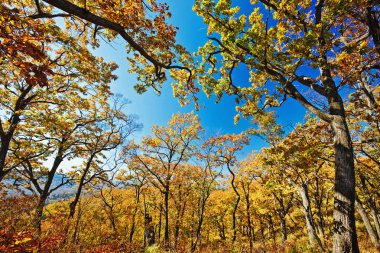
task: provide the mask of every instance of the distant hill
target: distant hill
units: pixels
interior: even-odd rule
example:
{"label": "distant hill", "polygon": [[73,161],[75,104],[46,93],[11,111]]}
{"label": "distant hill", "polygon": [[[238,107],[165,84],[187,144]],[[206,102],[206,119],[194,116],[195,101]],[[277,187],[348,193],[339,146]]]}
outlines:
{"label": "distant hill", "polygon": [[[76,187],[76,183],[69,183],[62,186],[57,189],[50,195],[48,199],[47,204],[55,201],[68,199],[75,195]],[[51,188],[52,189],[56,187],[63,182],[61,181],[64,180],[62,175],[55,175]],[[11,189],[14,187],[7,187],[8,189],[7,190],[10,195],[20,194],[20,192],[14,189]],[[31,192],[22,186],[18,186],[17,188],[22,191],[27,195],[32,194]],[[6,185],[14,185],[14,181],[12,180],[5,180],[4,183]]]}

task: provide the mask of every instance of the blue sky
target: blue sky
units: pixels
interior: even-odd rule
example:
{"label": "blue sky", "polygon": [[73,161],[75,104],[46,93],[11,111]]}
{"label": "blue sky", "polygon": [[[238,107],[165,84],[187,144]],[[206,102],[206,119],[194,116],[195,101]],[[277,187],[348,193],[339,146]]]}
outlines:
{"label": "blue sky", "polygon": [[[144,125],[143,129],[138,133],[134,134],[134,138],[138,140],[143,136],[150,134],[151,126],[155,124],[164,125],[170,118],[173,113],[182,112],[188,112],[195,109],[191,104],[182,108],[173,96],[169,80],[164,86],[161,95],[157,95],[152,89],[141,95],[137,94],[134,90],[135,78],[127,72],[128,66],[126,59],[125,42],[122,40],[117,40],[109,44],[103,43],[95,53],[109,61],[114,61],[119,65],[119,69],[115,73],[119,78],[111,84],[113,93],[119,93],[132,102],[127,108],[127,113],[131,114],[135,114],[139,117],[139,121]],[[233,119],[236,113],[235,108],[236,105],[233,97],[224,96],[217,105],[213,99],[207,99],[202,93],[200,96],[200,103],[202,107],[197,113],[200,117],[202,125],[208,133],[220,132],[223,133],[238,133],[252,127],[252,124],[247,120],[242,119],[238,125],[234,125]],[[192,53],[207,40],[206,33],[207,29],[200,18],[192,10],[193,0],[167,0],[172,14],[171,22],[179,28],[177,38],[177,42],[183,45]],[[279,122],[286,126],[294,125],[298,122],[303,120],[306,111],[294,100],[288,99],[281,108],[277,109],[279,117]],[[253,138],[250,146],[246,147],[239,156],[243,157],[249,154],[252,150],[265,146],[264,142],[257,138]],[[237,77],[236,81],[243,84],[247,82],[247,78],[248,74],[242,69]],[[248,2],[242,6],[242,12],[249,13],[253,7]]]}

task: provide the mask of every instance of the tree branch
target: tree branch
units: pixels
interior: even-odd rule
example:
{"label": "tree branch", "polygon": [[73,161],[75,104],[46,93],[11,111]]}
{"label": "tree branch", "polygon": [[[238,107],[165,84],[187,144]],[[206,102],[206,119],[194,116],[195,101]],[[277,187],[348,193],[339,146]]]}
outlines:
{"label": "tree branch", "polygon": [[161,62],[156,59],[133,39],[125,30],[120,24],[94,14],[90,12],[86,9],[78,6],[66,0],[42,0],[45,2],[55,7],[79,18],[85,20],[94,24],[114,31],[118,33],[128,44],[142,55],[146,59],[154,65],[156,70],[156,74],[158,77],[160,79],[164,77],[164,73],[162,72],[161,68],[166,69],[178,69],[185,70],[189,73],[188,82],[190,82],[192,78],[192,73],[190,69],[186,67],[182,66],[175,65],[165,64]]}

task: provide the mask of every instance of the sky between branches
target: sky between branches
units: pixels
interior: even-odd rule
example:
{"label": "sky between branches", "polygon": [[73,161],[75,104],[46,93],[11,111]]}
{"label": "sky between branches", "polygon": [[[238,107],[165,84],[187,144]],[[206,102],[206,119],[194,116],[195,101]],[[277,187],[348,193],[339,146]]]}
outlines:
{"label": "sky between branches", "polygon": [[[119,39],[110,44],[102,42],[100,48],[95,50],[95,54],[102,57],[107,60],[116,62],[120,68],[115,72],[119,78],[111,84],[112,93],[119,93],[131,102],[127,107],[127,113],[137,115],[144,128],[133,136],[138,141],[144,136],[150,134],[152,125],[165,125],[173,113],[182,112],[180,113],[188,112],[196,108],[191,104],[182,108],[173,96],[170,84],[171,80],[167,81],[162,90],[161,95],[157,95],[152,89],[141,95],[137,94],[133,88],[135,81],[134,76],[128,73],[128,63],[126,60],[125,42]],[[236,104],[233,97],[224,96],[220,102],[216,105],[214,99],[207,99],[205,95],[201,93],[199,95],[201,108],[197,113],[200,117],[202,126],[204,127],[208,134],[217,133],[225,134],[228,133],[239,133],[253,126],[249,120],[242,119],[236,126],[233,119],[236,113],[235,108]],[[207,29],[200,18],[192,10],[193,0],[167,0],[172,16],[170,21],[174,25],[179,28],[176,41],[186,47],[188,51],[195,52],[207,39]],[[305,114],[305,109],[292,99],[288,99],[280,108],[276,109],[279,117],[279,123],[285,126],[285,130],[289,131],[299,122],[303,121]],[[243,158],[253,150],[266,146],[265,142],[258,138],[253,138],[250,145],[240,153],[239,158]],[[248,72],[243,69],[238,69],[234,74],[234,81],[239,82],[241,84],[248,85]],[[234,0],[233,5],[238,3],[243,13],[250,13],[253,8],[248,1],[244,1]]]}

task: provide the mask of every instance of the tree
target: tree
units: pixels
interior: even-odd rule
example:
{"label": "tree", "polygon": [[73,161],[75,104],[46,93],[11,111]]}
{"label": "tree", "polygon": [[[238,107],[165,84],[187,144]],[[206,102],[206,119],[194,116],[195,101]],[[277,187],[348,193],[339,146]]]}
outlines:
{"label": "tree", "polygon": [[153,126],[152,131],[154,135],[143,138],[141,146],[133,143],[125,149],[130,155],[129,169],[144,171],[149,176],[147,180],[162,193],[164,197],[164,208],[165,230],[164,236],[165,246],[170,246],[169,233],[169,199],[171,191],[171,186],[172,180],[177,176],[177,171],[181,169],[183,163],[189,159],[194,149],[194,141],[199,138],[200,131],[202,130],[198,117],[192,113],[182,114],[177,113],[173,115],[169,121],[167,126]]}
{"label": "tree", "polygon": [[218,146],[216,142],[206,140],[196,154],[197,159],[198,163],[198,167],[199,179],[196,179],[196,183],[195,187],[197,191],[196,195],[199,199],[198,201],[197,220],[197,224],[195,240],[192,242],[191,249],[193,253],[196,249],[198,243],[201,243],[201,235],[202,227],[204,220],[204,216],[206,209],[206,204],[216,183],[218,176],[220,176],[221,172],[217,173],[217,168],[222,166],[223,163],[219,159],[217,151],[218,151]]}
{"label": "tree", "polygon": [[[360,74],[360,80],[355,87],[355,91],[350,95],[347,107],[349,114],[349,123],[352,130],[354,142],[354,150],[356,155],[357,179],[357,186],[356,207],[364,223],[373,243],[378,249],[380,246],[380,221],[378,217],[379,210],[376,206],[376,191],[375,189],[379,183],[377,176],[380,162],[378,149],[380,141],[379,134],[380,134],[379,121],[379,88],[376,84],[378,76],[378,73],[365,72]],[[370,223],[371,217],[374,224],[374,229]],[[370,218],[366,211],[370,212]]]}
{"label": "tree", "polygon": [[[98,97],[93,97],[90,104],[93,110],[87,112],[83,111],[81,113],[86,115],[87,118],[92,120],[93,124],[88,126],[83,132],[83,140],[81,148],[78,153],[84,160],[78,171],[71,173],[73,178],[78,181],[78,187],[74,199],[70,204],[70,210],[69,217],[73,218],[75,212],[75,208],[79,200],[83,187],[91,182],[95,178],[100,177],[110,171],[102,168],[102,164],[106,163],[110,164],[114,161],[110,161],[107,157],[108,156],[112,158],[115,155],[109,155],[110,152],[115,151],[123,145],[126,145],[127,138],[140,127],[132,116],[128,116],[124,113],[125,109],[125,105],[118,101],[118,99],[113,100],[111,106],[97,101],[103,101]],[[115,168],[118,165],[116,160]]]}
{"label": "tree", "polygon": [[0,182],[8,174],[20,165],[12,153],[14,149],[19,149],[17,142],[19,133],[24,128],[29,128],[27,121],[35,115],[39,115],[44,106],[57,105],[62,101],[58,96],[65,96],[69,90],[74,92],[84,93],[93,86],[103,90],[107,92],[108,88],[106,84],[116,77],[111,73],[117,66],[113,63],[105,63],[102,58],[92,56],[88,50],[75,40],[60,30],[58,26],[52,21],[43,22],[39,20],[31,20],[23,18],[19,10],[15,9],[10,9],[1,3],[0,10],[2,14],[0,37],[2,41],[0,48],[1,65],[0,80],[0,108],[3,113],[0,117]]}
{"label": "tree", "polygon": [[232,225],[233,233],[232,242],[234,243],[236,240],[236,235],[237,231],[236,224],[236,214],[241,197],[238,190],[238,186],[236,180],[236,171],[234,171],[233,167],[236,163],[237,159],[236,158],[236,153],[242,149],[245,144],[246,146],[249,142],[249,137],[244,132],[240,134],[228,134],[221,136],[211,138],[206,142],[206,146],[209,143],[217,147],[217,156],[220,161],[221,165],[226,165],[227,168],[231,176],[231,186],[236,196],[236,200],[234,206],[232,214]]}
{"label": "tree", "polygon": [[249,252],[253,252],[253,243],[255,235],[254,228],[252,225],[252,220],[251,193],[253,185],[255,179],[255,175],[251,169],[252,164],[254,167],[254,160],[251,159],[255,156],[250,155],[246,159],[239,163],[238,168],[239,166],[239,176],[238,174],[239,182],[241,187],[246,208],[247,229],[247,235],[249,243]]}
{"label": "tree", "polygon": [[[18,173],[13,175],[18,180],[24,180],[24,186],[38,196],[34,221],[39,236],[41,233],[41,225],[44,207],[49,196],[61,187],[77,180],[78,188],[75,197],[70,205],[69,219],[73,218],[78,201],[83,187],[94,179],[107,177],[107,169],[101,166],[104,158],[104,152],[114,149],[123,143],[128,135],[137,128],[133,118],[128,117],[122,112],[111,108],[108,102],[111,93],[107,90],[108,84],[103,84],[105,89],[101,90],[97,87],[92,90],[88,86],[84,95],[81,90],[69,88],[57,98],[53,95],[55,103],[48,103],[36,108],[38,113],[29,117],[26,126],[21,133],[18,143],[19,147],[14,152],[14,156],[20,161],[20,165],[17,169]],[[75,159],[85,161],[85,168],[74,171],[75,166],[69,165],[62,169],[63,163]],[[57,176],[62,178],[57,185]],[[115,101],[116,109],[120,109]]]}
{"label": "tree", "polygon": [[[126,50],[128,54],[127,58],[131,66],[129,71],[137,74],[139,82],[135,87],[138,93],[143,93],[147,88],[152,87],[158,92],[161,85],[166,79],[166,70],[177,69],[185,71],[191,75],[190,70],[178,64],[182,61],[182,54],[188,55],[183,47],[175,43],[176,32],[177,28],[172,25],[168,24],[167,19],[171,17],[167,3],[159,3],[155,0],[143,1],[111,1],[107,0],[99,2],[95,4],[85,1],[85,2],[66,0],[63,1],[51,0],[36,1],[10,1],[10,5],[21,14],[21,18],[27,20],[55,20],[59,18],[64,19],[66,29],[63,30],[72,37],[76,39],[86,46],[90,45],[94,47],[99,47],[99,38],[103,38],[107,41],[115,40],[118,35],[127,43]],[[192,87],[190,81],[188,87]]]}
{"label": "tree", "polygon": [[[30,190],[38,195],[38,201],[36,205],[36,214],[34,220],[35,226],[39,235],[41,232],[41,224],[44,207],[48,198],[54,191],[70,182],[69,176],[60,170],[62,162],[74,159],[80,153],[81,147],[84,142],[86,128],[90,127],[97,119],[87,117],[92,109],[96,109],[91,105],[90,99],[86,100],[81,94],[71,90],[66,96],[62,96],[59,106],[53,105],[44,106],[38,113],[42,113],[30,118],[28,129],[23,129],[23,143],[20,143],[21,148],[15,152],[15,156],[21,161],[22,169],[15,176],[25,180],[26,188]],[[53,184],[58,174],[62,175],[58,185]],[[51,158],[52,162],[46,163]],[[77,102],[81,99],[81,103]],[[85,108],[89,108],[87,112]]]}
{"label": "tree", "polygon": [[[256,123],[268,120],[268,108],[280,106],[288,96],[296,100],[308,110],[329,124],[333,131],[335,155],[335,171],[334,252],[359,252],[355,224],[354,208],[355,196],[355,181],[353,147],[350,133],[347,125],[346,112],[343,102],[342,87],[351,86],[359,81],[357,73],[365,71],[370,72],[378,65],[379,57],[376,53],[377,34],[372,32],[373,36],[368,36],[367,31],[375,29],[369,23],[378,24],[378,10],[372,1],[332,2],[328,1],[304,1],[300,3],[296,1],[251,1],[253,11],[247,16],[241,12],[238,6],[232,8],[230,0],[210,1],[196,0],[194,9],[207,25],[210,39],[198,52],[201,59],[197,72],[199,82],[208,95],[215,94],[219,100],[223,94],[236,95],[240,104],[237,108],[238,114],[247,117],[253,116]],[[244,65],[250,74],[249,85],[237,85],[234,81],[233,71],[240,65]],[[350,16],[350,12],[359,13],[369,13],[369,18],[372,22],[363,23]],[[183,100],[187,98],[188,92],[181,84],[175,94]],[[355,68],[354,74],[349,72]],[[186,80],[178,80],[183,84]]]}
{"label": "tree", "polygon": [[[305,124],[299,124],[284,138],[278,143],[266,151],[271,154],[267,160],[272,164],[278,165],[278,169],[284,172],[288,179],[288,184],[294,187],[294,190],[298,193],[300,198],[300,206],[305,218],[305,222],[310,244],[313,247],[318,248],[322,253],[324,250],[321,239],[324,235],[324,219],[322,213],[323,195],[327,192],[326,190],[329,186],[328,182],[333,179],[328,178],[330,158],[332,151],[328,146],[331,141],[329,137],[330,134],[325,123],[319,121],[314,118],[309,118]],[[313,210],[317,210],[317,215],[315,215]],[[316,222],[315,216],[320,220]]]}

